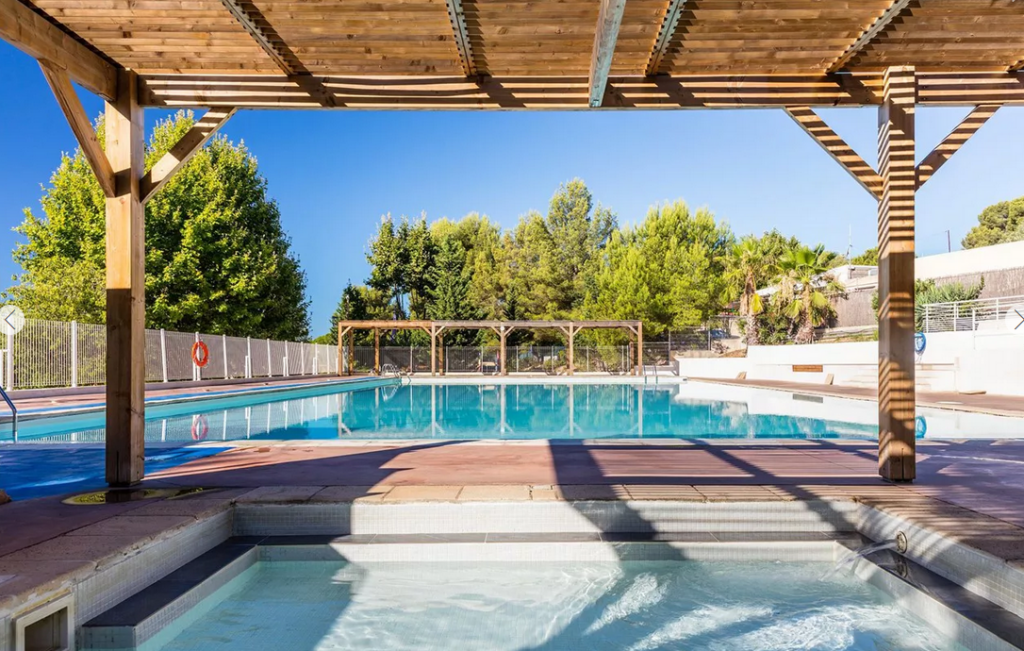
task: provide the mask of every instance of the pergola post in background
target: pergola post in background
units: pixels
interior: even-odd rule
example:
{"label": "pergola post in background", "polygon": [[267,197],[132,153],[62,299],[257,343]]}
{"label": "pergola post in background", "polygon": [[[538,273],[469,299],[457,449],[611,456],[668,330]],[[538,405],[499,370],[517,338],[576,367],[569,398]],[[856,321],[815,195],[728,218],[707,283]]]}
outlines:
{"label": "pergola post in background", "polygon": [[354,328],[349,331],[348,358],[348,375],[354,375],[354,346],[355,330]]}
{"label": "pergola post in background", "polygon": [[636,355],[637,363],[637,374],[643,374],[643,328],[642,321],[637,321],[637,351]]}
{"label": "pergola post in background", "polygon": [[[499,358],[499,374],[502,376],[507,376],[507,340],[508,330],[505,325],[501,325],[499,329],[499,347],[500,351]],[[502,392],[502,398],[504,401],[504,389]],[[504,419],[502,423],[504,427]]]}
{"label": "pergola post in background", "polygon": [[883,102],[879,110],[879,174],[882,180],[882,192],[878,213],[879,374],[878,380],[879,440],[879,473],[885,479],[892,481],[912,481],[915,477],[915,355],[914,351],[915,251],[914,232],[917,173],[915,166],[915,107],[917,86],[914,67],[894,67],[886,70],[883,88]]}
{"label": "pergola post in background", "polygon": [[577,331],[573,323],[570,323],[567,330],[568,346],[568,373],[571,377],[575,373],[574,356],[574,339]]}
{"label": "pergola post in background", "polygon": [[114,196],[106,198],[106,323],[107,343],[106,366],[106,478],[110,486],[120,487],[132,485],[143,480],[144,470],[145,297],[144,292],[144,210],[140,188],[144,167],[143,109],[138,105],[137,78],[135,72],[119,70],[117,96],[113,102],[107,102],[105,111],[106,151],[114,176]]}
{"label": "pergola post in background", "polygon": [[380,331],[378,328],[374,328],[374,374],[380,375]]}
{"label": "pergola post in background", "polygon": [[431,324],[429,332],[431,340],[431,377],[435,376],[437,371],[437,361],[436,356],[437,352],[436,339],[437,335],[435,326]]}

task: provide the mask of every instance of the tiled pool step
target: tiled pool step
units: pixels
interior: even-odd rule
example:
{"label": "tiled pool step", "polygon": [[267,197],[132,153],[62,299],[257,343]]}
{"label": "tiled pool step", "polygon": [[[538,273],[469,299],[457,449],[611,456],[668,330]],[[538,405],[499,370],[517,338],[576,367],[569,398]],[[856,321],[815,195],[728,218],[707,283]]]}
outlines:
{"label": "tiled pool step", "polygon": [[234,526],[235,535],[314,534],[429,534],[558,532],[562,533],[655,532],[674,533],[855,532],[860,506],[853,501],[823,501],[734,502],[612,501],[476,502],[364,503],[357,502],[283,504],[277,503],[239,503],[235,505]]}
{"label": "tiled pool step", "polygon": [[109,649],[130,649],[142,644],[164,629],[167,625],[193,610],[220,588],[253,565],[259,556],[255,544],[229,541],[202,555],[86,623],[82,629],[81,643],[84,648]]}

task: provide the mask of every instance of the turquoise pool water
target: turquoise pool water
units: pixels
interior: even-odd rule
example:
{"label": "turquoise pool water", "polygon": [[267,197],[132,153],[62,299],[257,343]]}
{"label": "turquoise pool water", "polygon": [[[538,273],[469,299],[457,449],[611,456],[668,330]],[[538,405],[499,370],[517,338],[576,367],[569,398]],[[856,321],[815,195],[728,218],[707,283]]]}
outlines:
{"label": "turquoise pool water", "polygon": [[715,651],[964,651],[902,609],[887,595],[848,574],[821,580],[829,565],[817,563],[778,563],[673,561],[608,563],[420,563],[260,562],[141,647],[139,651],[248,651],[267,648],[294,651],[360,650],[395,651],[487,650],[604,651],[700,650]]}
{"label": "turquoise pool water", "polygon": [[[387,379],[372,387],[353,389],[334,385],[261,395],[237,395],[222,399],[147,407],[146,443],[179,444],[237,440],[504,439],[680,438],[685,439],[794,439],[875,438],[877,413],[875,403],[701,383],[648,385],[608,384],[403,384]],[[1024,419],[921,408],[918,419],[919,438],[1019,438],[1024,430]],[[104,437],[102,413],[24,421],[20,429],[19,443],[103,443]],[[0,440],[10,440],[10,432],[4,428]]]}

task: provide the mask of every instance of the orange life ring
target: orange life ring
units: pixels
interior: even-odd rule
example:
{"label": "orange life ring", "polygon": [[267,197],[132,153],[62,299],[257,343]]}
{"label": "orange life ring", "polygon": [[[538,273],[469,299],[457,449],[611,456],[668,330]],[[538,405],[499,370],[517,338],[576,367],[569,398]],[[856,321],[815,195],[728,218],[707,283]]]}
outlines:
{"label": "orange life ring", "polygon": [[[203,341],[198,341],[193,344],[191,355],[193,363],[199,368],[203,368],[208,364],[210,356],[208,347]],[[197,354],[201,351],[202,355],[200,358]]]}
{"label": "orange life ring", "polygon": [[205,440],[209,431],[209,427],[205,416],[201,415],[194,415],[192,420],[191,435],[194,440],[198,441]]}

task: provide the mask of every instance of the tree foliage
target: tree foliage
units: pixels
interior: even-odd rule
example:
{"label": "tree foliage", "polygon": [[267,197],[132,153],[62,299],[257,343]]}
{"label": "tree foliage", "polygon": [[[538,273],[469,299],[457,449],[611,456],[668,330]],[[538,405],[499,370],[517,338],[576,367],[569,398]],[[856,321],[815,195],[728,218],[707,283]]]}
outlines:
{"label": "tree foliage", "polygon": [[1009,242],[1024,240],[1024,196],[1010,201],[1005,201],[986,207],[978,217],[978,225],[972,228],[962,241],[962,246],[967,249],[980,247]]}
{"label": "tree foliage", "polygon": [[802,246],[786,252],[779,260],[779,267],[782,274],[779,295],[785,306],[782,312],[796,324],[795,344],[807,344],[813,342],[814,328],[824,324],[834,313],[831,300],[843,291],[841,286],[830,272],[830,257],[821,245],[813,249]]}
{"label": "tree foliage", "polygon": [[[256,160],[242,144],[236,145],[218,136],[181,168],[146,207],[146,327],[295,340],[308,336],[308,322],[305,277],[283,231],[277,204],[267,196],[267,181],[259,174]],[[64,155],[41,199],[42,216],[26,208],[24,222],[15,230],[28,240],[15,248],[14,259],[24,269],[6,295],[24,309],[28,317],[102,323],[105,317],[105,221],[103,193],[80,149],[73,156]],[[181,112],[157,124],[146,149],[147,170],[195,124],[192,112]],[[97,134],[102,144],[104,131],[101,119],[97,124]]]}

